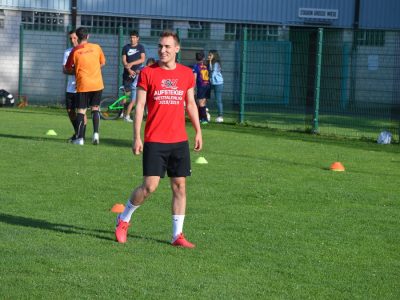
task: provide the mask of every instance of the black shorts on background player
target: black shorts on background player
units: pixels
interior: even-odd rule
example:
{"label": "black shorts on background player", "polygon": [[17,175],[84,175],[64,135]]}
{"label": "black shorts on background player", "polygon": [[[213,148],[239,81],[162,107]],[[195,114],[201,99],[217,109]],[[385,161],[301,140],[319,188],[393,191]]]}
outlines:
{"label": "black shorts on background player", "polygon": [[95,106],[99,106],[102,95],[102,90],[98,91],[88,92],[79,92],[78,95],[77,108],[83,109],[87,109],[89,107]]}
{"label": "black shorts on background player", "polygon": [[66,92],[65,99],[65,101],[66,109],[71,110],[75,110],[77,108],[78,100],[78,94],[76,93],[72,93]]}

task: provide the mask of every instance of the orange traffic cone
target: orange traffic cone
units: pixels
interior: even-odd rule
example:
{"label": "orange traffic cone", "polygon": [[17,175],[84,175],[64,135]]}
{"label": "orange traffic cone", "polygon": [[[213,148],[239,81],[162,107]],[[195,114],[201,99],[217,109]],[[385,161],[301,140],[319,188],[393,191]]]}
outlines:
{"label": "orange traffic cone", "polygon": [[118,213],[122,213],[124,211],[125,207],[123,204],[116,203],[116,205],[115,203],[111,209],[111,212]]}
{"label": "orange traffic cone", "polygon": [[331,164],[330,169],[330,170],[334,171],[338,171],[341,172],[345,171],[345,169],[341,162],[335,162]]}

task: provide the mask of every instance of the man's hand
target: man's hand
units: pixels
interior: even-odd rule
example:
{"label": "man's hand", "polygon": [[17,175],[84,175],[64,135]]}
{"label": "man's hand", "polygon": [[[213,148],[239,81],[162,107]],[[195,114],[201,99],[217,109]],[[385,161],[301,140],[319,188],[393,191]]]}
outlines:
{"label": "man's hand", "polygon": [[132,151],[134,155],[140,155],[142,153],[143,149],[143,144],[140,138],[139,139],[135,139],[135,140],[132,147]]}
{"label": "man's hand", "polygon": [[196,134],[195,139],[195,144],[194,151],[198,152],[201,151],[203,142],[202,141],[202,137],[201,133],[197,133],[199,134]]}
{"label": "man's hand", "polygon": [[136,72],[130,69],[128,71],[130,77],[134,78],[137,74],[136,73]]}

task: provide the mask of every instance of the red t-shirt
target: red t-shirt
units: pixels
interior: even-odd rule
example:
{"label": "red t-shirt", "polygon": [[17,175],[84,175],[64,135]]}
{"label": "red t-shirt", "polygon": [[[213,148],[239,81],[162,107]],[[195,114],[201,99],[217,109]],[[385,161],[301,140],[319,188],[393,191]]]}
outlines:
{"label": "red t-shirt", "polygon": [[194,77],[191,69],[178,63],[173,71],[160,68],[157,63],[152,65],[144,68],[140,73],[137,85],[147,91],[147,97],[146,101],[148,109],[148,114],[145,128],[144,141],[147,142],[172,143],[187,141],[188,138],[185,126],[185,102],[187,102],[187,91],[195,86]]}

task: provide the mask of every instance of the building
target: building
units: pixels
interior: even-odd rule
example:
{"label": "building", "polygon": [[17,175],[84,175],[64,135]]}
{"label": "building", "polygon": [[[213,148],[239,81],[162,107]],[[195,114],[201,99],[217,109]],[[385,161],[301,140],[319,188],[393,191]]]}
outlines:
{"label": "building", "polygon": [[[336,66],[321,74],[330,78],[329,84],[322,82],[322,99],[335,99],[334,105],[342,108],[360,101],[373,103],[380,102],[390,105],[397,102],[400,59],[398,55],[400,36],[400,0],[331,0],[327,1],[313,0],[207,0],[199,1],[187,0],[105,1],[81,0],[45,0],[41,1],[17,0],[0,0],[0,88],[29,97],[31,102],[62,103],[65,80],[61,70],[62,53],[68,45],[66,34],[69,27],[88,26],[91,30],[92,36],[91,40],[102,45],[108,61],[104,71],[106,86],[105,94],[114,94],[118,91],[119,77],[119,47],[127,41],[126,33],[130,28],[138,29],[149,56],[156,56],[157,37],[160,31],[167,28],[177,30],[183,41],[180,60],[187,65],[193,64],[194,53],[199,50],[218,49],[222,53],[227,86],[224,92],[233,104],[240,102],[239,95],[247,90],[246,99],[251,103],[293,104],[308,103],[314,96],[315,61],[317,57],[318,28],[324,28],[324,47],[323,66]],[[117,34],[120,26],[123,30],[123,36]],[[250,42],[243,49],[243,39]],[[257,89],[259,93],[250,92]],[[371,91],[371,83],[375,85]]]}

